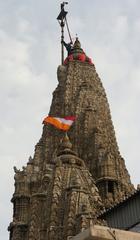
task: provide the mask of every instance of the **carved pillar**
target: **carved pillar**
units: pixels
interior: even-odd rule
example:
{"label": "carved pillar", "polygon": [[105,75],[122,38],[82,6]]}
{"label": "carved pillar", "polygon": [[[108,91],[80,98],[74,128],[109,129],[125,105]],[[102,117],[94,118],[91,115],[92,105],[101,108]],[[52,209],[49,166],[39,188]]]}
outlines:
{"label": "carved pillar", "polygon": [[73,188],[72,190],[71,188],[67,194],[67,206],[65,214],[64,225],[65,223],[64,228],[64,239],[67,239],[75,234],[74,227],[75,229],[75,220],[76,210],[76,206],[78,199],[77,200],[78,195],[76,189]]}
{"label": "carved pillar", "polygon": [[13,197],[12,201],[14,204],[14,217],[17,221],[21,221],[25,223],[28,221],[28,214],[29,200],[30,200],[29,196],[23,195],[15,195],[17,196]]}
{"label": "carved pillar", "polygon": [[28,233],[27,235],[28,231],[28,225],[21,222],[19,222],[13,221],[8,228],[8,231],[10,231],[10,240],[28,240]]}
{"label": "carved pillar", "polygon": [[60,221],[59,217],[60,211],[61,199],[60,201],[61,196],[62,186],[62,180],[63,168],[59,167],[56,167],[55,172],[55,174],[53,180],[52,198],[51,208],[50,213],[50,219],[48,231],[48,238],[46,239],[52,240],[57,239],[58,231],[61,226],[59,225]]}
{"label": "carved pillar", "polygon": [[41,222],[42,206],[42,201],[44,201],[44,196],[45,198],[44,194],[38,193],[34,194],[33,193],[31,200],[31,214],[30,212],[31,217],[29,229],[29,239],[32,240],[39,240],[40,238]]}

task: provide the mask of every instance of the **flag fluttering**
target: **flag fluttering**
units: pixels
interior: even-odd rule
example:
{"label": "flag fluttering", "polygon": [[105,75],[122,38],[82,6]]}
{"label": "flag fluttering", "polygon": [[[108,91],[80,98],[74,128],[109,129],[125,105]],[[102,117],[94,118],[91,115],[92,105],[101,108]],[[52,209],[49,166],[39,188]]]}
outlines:
{"label": "flag fluttering", "polygon": [[63,117],[65,118],[53,117],[49,116],[47,117],[43,120],[43,124],[47,124],[48,123],[54,126],[59,129],[64,131],[68,131],[75,120],[77,118],[73,116]]}

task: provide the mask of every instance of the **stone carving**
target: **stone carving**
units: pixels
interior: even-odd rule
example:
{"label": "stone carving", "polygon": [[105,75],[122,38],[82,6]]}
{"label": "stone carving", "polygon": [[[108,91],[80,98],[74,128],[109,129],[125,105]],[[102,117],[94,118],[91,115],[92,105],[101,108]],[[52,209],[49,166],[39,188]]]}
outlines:
{"label": "stone carving", "polygon": [[61,65],[58,67],[57,74],[58,81],[61,87],[63,87],[65,85],[66,77],[66,66]]}
{"label": "stone carving", "polygon": [[38,240],[39,238],[39,232],[40,228],[39,215],[40,215],[39,208],[40,207],[39,204],[38,198],[37,196],[33,196],[31,202],[32,207],[31,208],[31,217],[29,229],[29,239],[32,240]]}
{"label": "stone carving", "polygon": [[15,165],[14,167],[14,171],[15,173],[19,173],[21,171],[17,169]]}
{"label": "stone carving", "polygon": [[15,228],[13,234],[13,239],[17,240],[21,240],[21,234],[20,230],[18,226],[15,226]]}
{"label": "stone carving", "polygon": [[[10,236],[10,240],[34,240],[38,239],[43,240],[66,240],[87,228],[92,224],[106,224],[101,221],[97,221],[97,217],[104,208],[109,207],[120,201],[133,191],[134,187],[131,183],[130,178],[123,159],[120,154],[116,140],[109,107],[104,88],[93,64],[76,60],[68,62],[65,66],[59,66],[57,73],[59,83],[54,93],[49,115],[61,117],[72,115],[76,116],[76,120],[69,132],[69,137],[65,136],[63,132],[56,129],[50,125],[44,125],[41,138],[35,147],[35,152],[34,156],[29,158],[27,165],[21,171],[14,167],[15,175],[15,192],[12,199],[14,205],[13,222],[9,225]],[[22,228],[17,228],[17,222],[21,221],[22,225],[26,226],[25,235],[22,234]],[[73,144],[71,144],[69,138]]]}

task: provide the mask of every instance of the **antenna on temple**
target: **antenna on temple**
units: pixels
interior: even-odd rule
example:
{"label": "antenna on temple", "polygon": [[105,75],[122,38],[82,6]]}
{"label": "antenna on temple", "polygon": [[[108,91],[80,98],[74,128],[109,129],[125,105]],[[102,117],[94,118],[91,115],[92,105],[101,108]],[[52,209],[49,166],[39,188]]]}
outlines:
{"label": "antenna on temple", "polygon": [[65,2],[61,3],[61,11],[57,18],[58,21],[61,27],[61,62],[63,66],[64,60],[64,43],[63,45],[64,39],[64,29],[66,20],[66,16],[68,12],[66,12],[64,8],[67,3],[68,5],[68,2]]}

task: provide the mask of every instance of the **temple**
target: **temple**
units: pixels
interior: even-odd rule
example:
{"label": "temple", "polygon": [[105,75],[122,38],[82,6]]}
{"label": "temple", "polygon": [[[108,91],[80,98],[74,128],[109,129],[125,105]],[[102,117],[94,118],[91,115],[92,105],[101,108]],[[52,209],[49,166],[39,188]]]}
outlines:
{"label": "temple", "polygon": [[34,157],[30,157],[26,167],[20,170],[15,169],[15,190],[12,200],[14,208],[13,219],[9,226],[10,236],[10,240],[67,240],[73,237],[94,225],[108,226],[107,217],[103,217],[107,211],[136,192],[130,180],[129,174],[126,168],[124,160],[120,153],[116,139],[108,102],[104,88],[100,79],[96,71],[95,65],[82,48],[79,40],[77,37],[70,52],[62,65],[58,66],[57,72],[58,84],[53,94],[53,99],[50,109],[49,116],[55,117],[76,116],[76,120],[67,134],[59,130],[50,124],[44,125],[42,135],[35,148]]}

